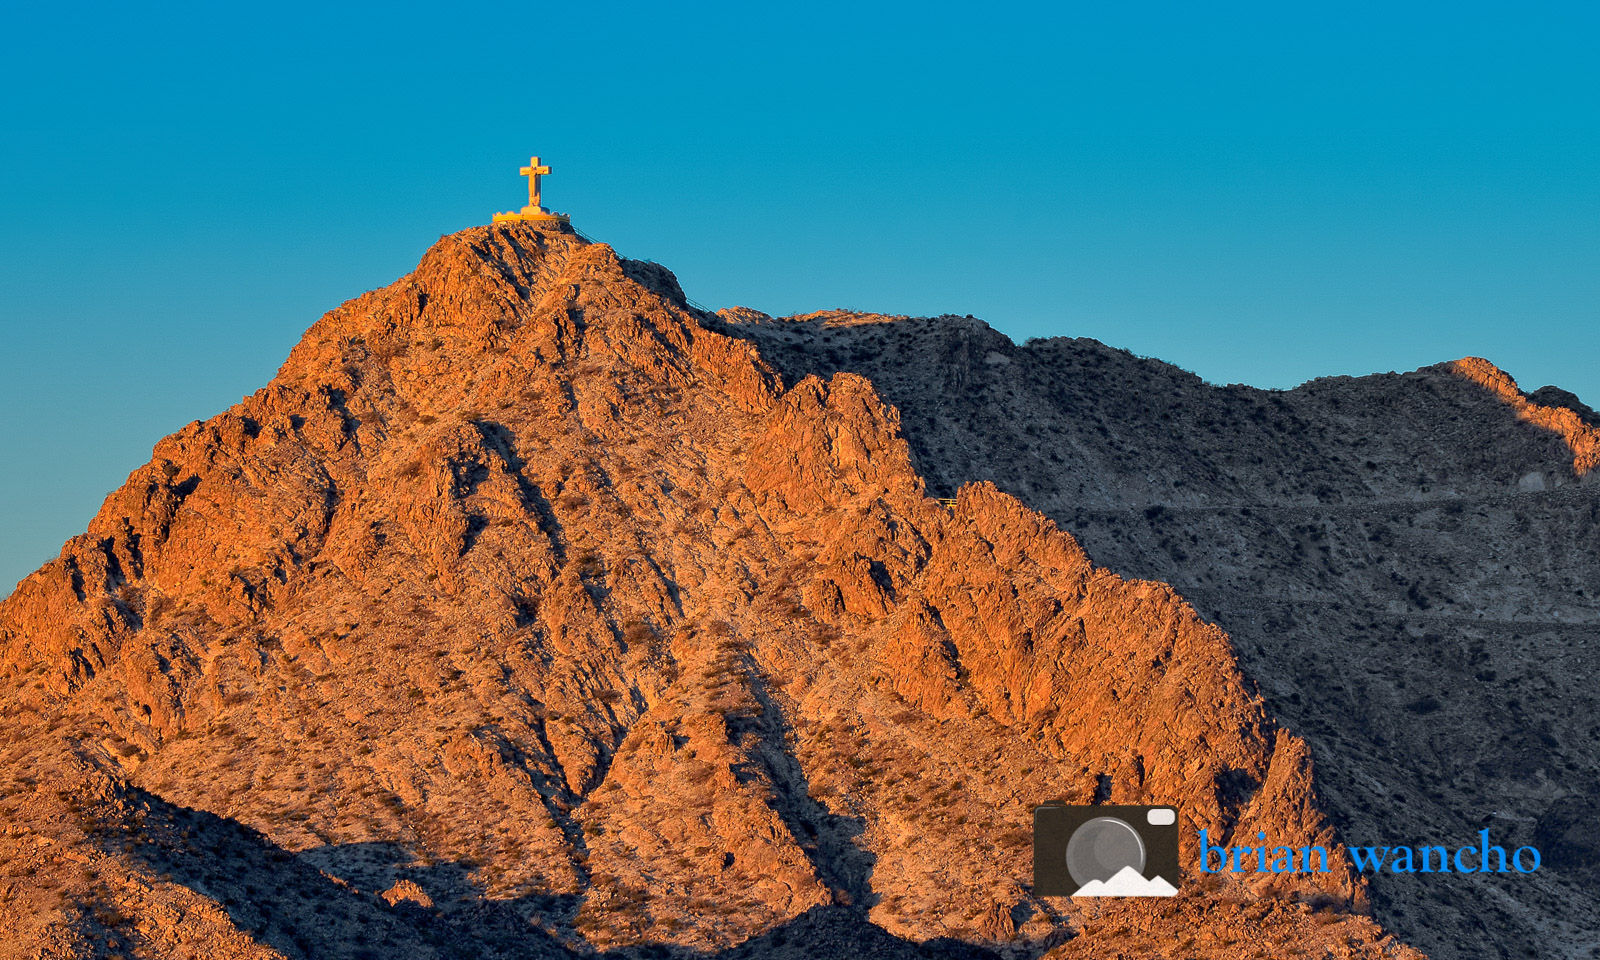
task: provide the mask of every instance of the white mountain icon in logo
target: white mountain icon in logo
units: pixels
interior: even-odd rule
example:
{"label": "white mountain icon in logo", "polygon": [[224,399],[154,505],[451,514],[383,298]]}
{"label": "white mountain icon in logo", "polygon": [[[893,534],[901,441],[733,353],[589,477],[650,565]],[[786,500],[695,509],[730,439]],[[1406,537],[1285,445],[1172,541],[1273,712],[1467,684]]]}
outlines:
{"label": "white mountain icon in logo", "polygon": [[1072,896],[1077,897],[1127,897],[1148,896],[1169,897],[1177,895],[1177,889],[1159,875],[1148,880],[1131,866],[1125,866],[1107,881],[1093,880],[1080,887]]}

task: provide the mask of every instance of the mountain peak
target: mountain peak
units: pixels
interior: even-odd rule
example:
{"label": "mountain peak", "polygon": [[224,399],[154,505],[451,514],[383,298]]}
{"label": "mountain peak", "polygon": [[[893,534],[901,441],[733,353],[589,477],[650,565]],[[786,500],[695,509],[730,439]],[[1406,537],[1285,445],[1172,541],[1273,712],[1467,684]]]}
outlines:
{"label": "mountain peak", "polygon": [[[553,225],[510,221],[442,237],[408,277],[340,305],[312,325],[271,383],[225,412],[165,438],[79,535],[0,606],[0,679],[16,736],[0,755],[9,822],[0,863],[51,883],[2,933],[23,942],[94,942],[133,922],[176,950],[170,911],[196,912],[233,954],[291,942],[318,956],[347,953],[354,929],[378,930],[420,957],[442,936],[469,953],[510,957],[654,943],[717,951],[833,915],[857,936],[1046,949],[1084,918],[1030,894],[1027,830],[1034,802],[1051,797],[1177,804],[1191,828],[1336,846],[1315,794],[1309,751],[1266,713],[1228,638],[1167,586],[1097,570],[1071,535],[992,483],[965,484],[950,507],[928,497],[895,410],[857,373],[780,377],[751,342],[710,329],[667,272]],[[1356,908],[1365,901],[1361,879],[1345,870],[1282,880],[1268,892],[1230,879],[1232,895],[1342,904],[1326,925],[1285,909],[1251,934],[1259,944],[1391,944]],[[1233,900],[1175,901],[1166,920],[1234,928],[1246,909]]]}

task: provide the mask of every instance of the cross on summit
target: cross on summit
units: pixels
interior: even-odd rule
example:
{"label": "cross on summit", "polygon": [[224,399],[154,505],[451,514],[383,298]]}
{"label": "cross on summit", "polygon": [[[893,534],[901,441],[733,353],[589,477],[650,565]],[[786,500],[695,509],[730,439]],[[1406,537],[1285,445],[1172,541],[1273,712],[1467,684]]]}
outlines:
{"label": "cross on summit", "polygon": [[522,212],[545,212],[540,203],[541,186],[540,181],[541,177],[552,172],[550,166],[542,165],[539,157],[535,156],[530,159],[530,165],[519,168],[520,174],[529,178],[529,206]]}
{"label": "cross on summit", "polygon": [[552,173],[551,167],[542,164],[539,156],[532,156],[528,165],[519,168],[519,173],[528,178],[529,202],[520,212],[495,213],[493,222],[528,221],[550,221],[569,222],[570,218],[566,214],[555,213],[544,208],[541,204],[541,178]]}

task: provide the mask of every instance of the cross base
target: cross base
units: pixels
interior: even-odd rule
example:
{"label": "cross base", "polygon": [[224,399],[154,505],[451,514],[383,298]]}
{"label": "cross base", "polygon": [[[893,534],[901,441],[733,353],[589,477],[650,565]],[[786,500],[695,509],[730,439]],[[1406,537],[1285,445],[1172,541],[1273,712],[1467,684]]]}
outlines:
{"label": "cross base", "polygon": [[498,212],[493,215],[493,223],[507,222],[534,221],[570,223],[570,215],[552,212],[541,207],[524,207],[521,211],[511,212]]}

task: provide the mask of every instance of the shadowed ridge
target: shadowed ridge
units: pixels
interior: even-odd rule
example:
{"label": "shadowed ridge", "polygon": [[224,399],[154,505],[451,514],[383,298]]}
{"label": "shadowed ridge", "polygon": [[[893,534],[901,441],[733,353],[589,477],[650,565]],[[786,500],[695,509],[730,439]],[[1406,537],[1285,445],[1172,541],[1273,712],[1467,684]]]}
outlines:
{"label": "shadowed ridge", "polygon": [[[856,372],[897,408],[918,471],[940,496],[984,479],[1062,523],[1099,566],[1169,584],[1227,631],[1243,668],[1259,685],[1269,710],[1310,743],[1322,806],[1347,842],[1392,843],[1401,836],[1469,840],[1486,827],[1507,850],[1526,843],[1548,853],[1544,869],[1528,877],[1370,878],[1373,915],[1411,942],[1442,958],[1474,960],[1485,952],[1515,955],[1535,944],[1550,956],[1586,957],[1600,926],[1588,838],[1600,831],[1600,765],[1596,737],[1600,488],[1574,475],[1584,433],[1558,412],[1577,444],[1518,415],[1516,395],[1501,395],[1444,364],[1406,373],[1317,379],[1287,391],[1211,385],[1178,368],[1084,339],[1057,338],[1018,345],[973,317],[876,318],[840,314],[796,322],[727,310],[723,330],[752,339],[787,378]],[[1581,420],[1586,409],[1547,389],[1526,400],[1538,407],[1566,406]]]}

